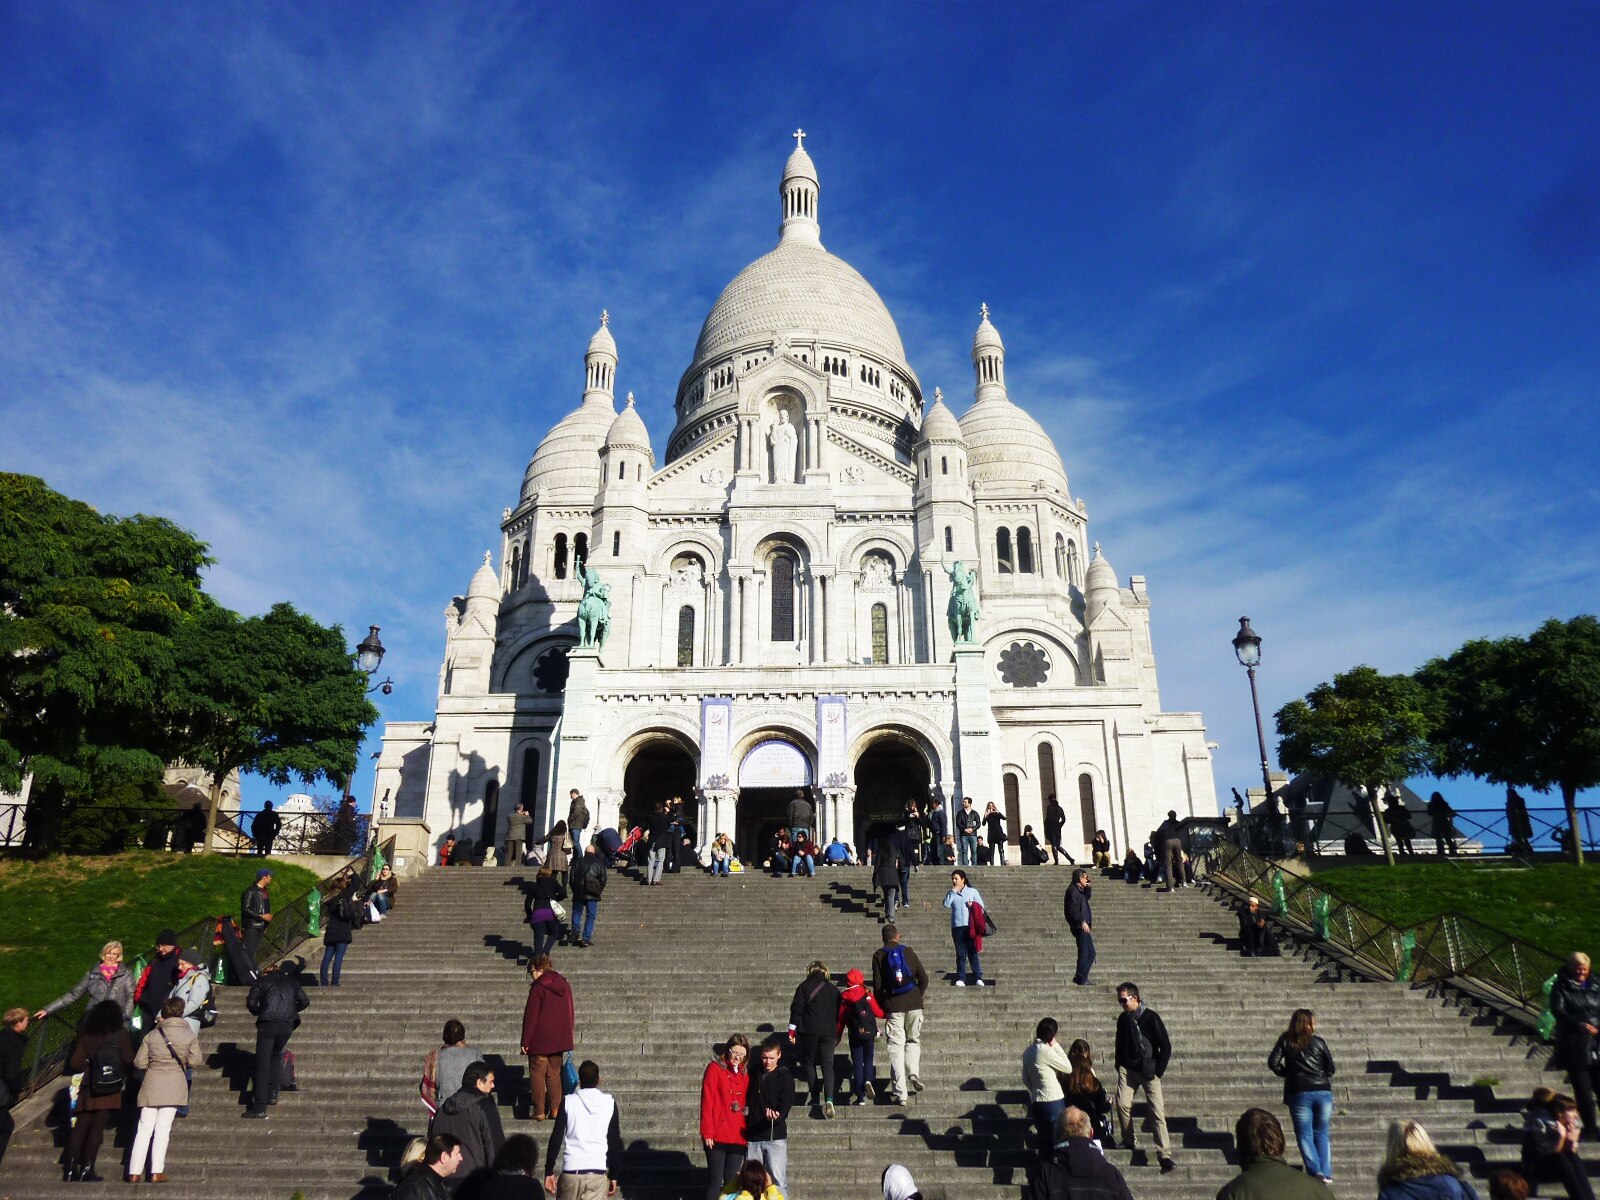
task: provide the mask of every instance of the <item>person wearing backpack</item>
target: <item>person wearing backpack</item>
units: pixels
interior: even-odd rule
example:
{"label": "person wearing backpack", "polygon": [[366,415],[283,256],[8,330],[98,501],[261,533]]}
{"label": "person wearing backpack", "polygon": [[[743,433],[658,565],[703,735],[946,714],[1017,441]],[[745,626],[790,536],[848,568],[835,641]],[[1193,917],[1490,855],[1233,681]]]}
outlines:
{"label": "person wearing backpack", "polygon": [[68,1139],[63,1181],[84,1182],[103,1182],[105,1178],[96,1174],[95,1163],[107,1127],[123,1107],[124,1091],[135,1057],[123,1010],[115,1000],[104,999],[90,1006],[82,1019],[68,1061],[68,1071],[83,1073],[77,1099],[76,1118]]}
{"label": "person wearing backpack", "polygon": [[886,1014],[875,995],[866,987],[863,972],[853,968],[847,972],[847,987],[840,992],[840,1004],[836,1024],[836,1037],[844,1035],[847,1030],[852,1063],[853,1097],[850,1104],[859,1106],[874,1098],[874,1052],[876,1039],[879,1035],[879,1020],[886,1020]]}
{"label": "person wearing backpack", "polygon": [[340,976],[343,959],[353,940],[353,934],[359,920],[362,904],[358,894],[358,883],[353,876],[347,874],[334,881],[335,896],[324,910],[324,951],[319,970],[319,987],[340,987]]}
{"label": "person wearing backpack", "polygon": [[893,923],[882,927],[882,947],[875,953],[871,964],[873,993],[886,1017],[886,1040],[889,1048],[891,1100],[896,1104],[905,1104],[911,1094],[923,1090],[920,1078],[920,1037],[924,1016],[924,992],[928,983],[928,976],[914,951],[901,944],[899,931]]}
{"label": "person wearing backpack", "polygon": [[[808,966],[806,978],[797,986],[791,1002],[788,1036],[791,1043],[797,1043],[800,1063],[808,1090],[810,1106],[826,1119],[835,1117],[834,1097],[836,1084],[834,1059],[837,1042],[835,1021],[840,1001],[840,991],[830,980],[826,964],[813,960]],[[817,1075],[822,1074],[820,1091]]]}
{"label": "person wearing backpack", "polygon": [[189,1105],[191,1072],[202,1064],[203,1055],[198,1038],[183,1017],[184,1000],[170,997],[163,1006],[160,1019],[143,1039],[134,1061],[135,1068],[146,1072],[138,1094],[139,1120],[129,1162],[127,1182],[142,1182],[148,1153],[151,1183],[165,1182],[166,1152],[173,1122],[180,1109]]}
{"label": "person wearing backpack", "polygon": [[759,1160],[766,1168],[781,1191],[787,1190],[787,1117],[794,1103],[795,1087],[792,1074],[783,1063],[783,1039],[774,1033],[763,1041],[756,1056],[756,1067],[750,1077],[746,1120],[747,1160]]}
{"label": "person wearing backpack", "polygon": [[597,839],[591,841],[573,871],[571,931],[575,946],[591,947],[600,900],[608,881],[606,857],[601,853]]}
{"label": "person wearing backpack", "polygon": [[1143,1089],[1153,1129],[1161,1173],[1167,1174],[1175,1169],[1165,1112],[1161,1081],[1170,1059],[1172,1048],[1166,1028],[1159,1015],[1142,1003],[1137,986],[1131,981],[1118,984],[1117,999],[1122,1011],[1116,1027],[1115,1059],[1118,1081],[1115,1104],[1120,1136],[1125,1150],[1135,1149],[1132,1104],[1137,1091]]}
{"label": "person wearing backpack", "polygon": [[280,1071],[289,1040],[298,1021],[298,1013],[306,1009],[310,1002],[300,982],[300,960],[276,962],[255,980],[246,999],[246,1007],[256,1018],[256,1060],[250,1108],[242,1115],[247,1119],[268,1119],[267,1107],[276,1100],[279,1089]]}

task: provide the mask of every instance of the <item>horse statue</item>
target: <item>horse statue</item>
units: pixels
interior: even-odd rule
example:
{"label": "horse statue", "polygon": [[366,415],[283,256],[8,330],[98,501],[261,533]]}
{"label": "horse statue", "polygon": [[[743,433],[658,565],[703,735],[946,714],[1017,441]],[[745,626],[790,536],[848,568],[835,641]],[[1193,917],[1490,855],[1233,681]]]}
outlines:
{"label": "horse statue", "polygon": [[976,576],[958,560],[946,571],[952,582],[952,590],[947,611],[947,617],[952,638],[956,644],[973,644],[975,640],[975,626],[981,615],[976,586]]}
{"label": "horse statue", "polygon": [[610,618],[610,586],[600,581],[597,571],[586,565],[580,568],[580,577],[583,581],[584,591],[578,607],[577,614],[581,647],[603,648],[609,632]]}

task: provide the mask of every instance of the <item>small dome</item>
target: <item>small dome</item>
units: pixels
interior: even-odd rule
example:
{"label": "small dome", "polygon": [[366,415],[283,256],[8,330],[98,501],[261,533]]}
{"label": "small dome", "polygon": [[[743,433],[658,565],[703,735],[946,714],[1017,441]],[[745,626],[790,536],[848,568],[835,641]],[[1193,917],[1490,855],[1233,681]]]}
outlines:
{"label": "small dome", "polygon": [[600,465],[599,454],[616,414],[608,396],[592,394],[578,408],[560,421],[541,442],[531,459],[524,477],[521,495],[523,501],[531,499],[535,491],[563,491],[593,496],[600,484]]}
{"label": "small dome", "polygon": [[629,392],[625,409],[612,421],[603,444],[609,449],[634,449],[649,455],[652,465],[654,461],[647,429],[635,406],[634,395]]}
{"label": "small dome", "polygon": [[933,403],[924,416],[918,440],[919,444],[937,440],[964,443],[961,425],[944,402],[941,391],[936,388]]}
{"label": "small dome", "polygon": [[1120,590],[1115,571],[1102,554],[1099,543],[1095,543],[1092,560],[1087,570],[1085,585],[1085,595],[1107,592],[1120,596]]}
{"label": "small dome", "polygon": [[972,352],[975,359],[983,350],[997,350],[1003,354],[1004,346],[998,331],[989,318],[989,312],[986,303],[980,306],[981,319],[974,336]]}
{"label": "small dome", "polygon": [[609,316],[608,311],[603,310],[601,317],[601,324],[588,343],[586,355],[603,354],[608,355],[613,359],[617,358],[617,348],[615,340],[609,330]]}
{"label": "small dome", "polygon": [[806,179],[814,183],[819,183],[818,174],[812,159],[802,146],[797,146],[787,160],[783,174],[784,183],[796,178]]}
{"label": "small dome", "polygon": [[498,577],[492,565],[492,551],[486,551],[483,562],[474,575],[470,583],[466,598],[469,602],[476,599],[486,599],[498,601],[500,593],[500,586]]}
{"label": "small dome", "polygon": [[969,474],[974,483],[1031,487],[1038,484],[1069,496],[1067,477],[1060,456],[1048,435],[1034,418],[1003,396],[992,396],[974,404],[960,420],[960,428],[967,442]]}

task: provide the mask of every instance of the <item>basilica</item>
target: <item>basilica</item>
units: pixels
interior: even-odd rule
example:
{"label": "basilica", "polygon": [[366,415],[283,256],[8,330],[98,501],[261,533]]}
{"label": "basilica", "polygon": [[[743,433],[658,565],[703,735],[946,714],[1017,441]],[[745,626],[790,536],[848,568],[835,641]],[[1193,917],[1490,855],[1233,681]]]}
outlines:
{"label": "basilica", "polygon": [[800,134],[781,175],[778,245],[737,273],[710,309],[676,391],[673,428],[659,460],[632,393],[617,404],[619,346],[605,313],[585,351],[581,400],[537,445],[492,551],[448,608],[436,708],[430,719],[386,725],[374,794],[384,815],[424,822],[434,847],[448,834],[498,844],[514,804],[525,803],[540,834],[566,815],[569,790],[583,791],[597,827],[634,825],[657,799],[683,796],[701,845],[725,831],[748,857],[766,846],[796,788],[813,797],[821,838],[866,843],[912,801],[970,796],[980,812],[995,803],[1014,844],[1029,824],[1042,839],[1046,799],[1057,795],[1067,815],[1063,842],[1077,856],[1099,828],[1119,855],[1141,845],[1169,809],[1205,817],[1217,813],[1210,754],[1200,713],[1161,711],[1145,577],[1120,580],[1096,541],[1051,437],[1007,392],[1005,344],[984,306],[972,340],[973,398],[959,418],[938,387],[926,396],[887,307],[864,277],[822,245],[819,175]]}

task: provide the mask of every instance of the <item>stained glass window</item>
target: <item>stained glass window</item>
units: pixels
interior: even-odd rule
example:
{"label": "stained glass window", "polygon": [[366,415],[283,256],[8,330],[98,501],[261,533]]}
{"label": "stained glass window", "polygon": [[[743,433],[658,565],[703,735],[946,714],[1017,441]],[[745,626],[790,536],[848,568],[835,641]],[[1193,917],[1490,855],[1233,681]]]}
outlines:
{"label": "stained glass window", "polygon": [[775,642],[795,642],[795,560],[787,555],[781,554],[772,559],[770,576],[771,588],[771,640]]}
{"label": "stained glass window", "polygon": [[888,664],[888,644],[887,611],[885,604],[877,603],[872,606],[870,616],[871,621],[872,661],[876,664]]}

